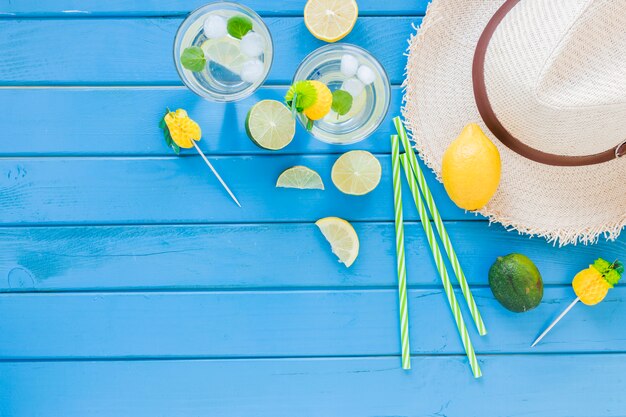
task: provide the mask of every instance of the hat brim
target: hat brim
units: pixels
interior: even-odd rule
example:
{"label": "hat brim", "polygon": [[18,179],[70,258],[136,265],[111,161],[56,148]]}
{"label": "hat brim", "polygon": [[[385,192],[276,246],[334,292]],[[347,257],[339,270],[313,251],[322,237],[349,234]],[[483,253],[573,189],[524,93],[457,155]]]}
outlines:
{"label": "hat brim", "polygon": [[527,234],[540,236],[560,245],[576,243],[594,243],[601,235],[610,240],[615,239],[626,225],[626,192],[623,185],[626,178],[626,157],[597,165],[578,167],[558,167],[536,163],[513,152],[501,144],[489,131],[482,121],[474,100],[471,71],[475,46],[487,22],[504,1],[464,0],[433,0],[420,27],[409,43],[404,103],[402,113],[417,150],[424,161],[435,173],[440,181],[442,155],[448,146],[468,123],[477,122],[498,148],[502,158],[502,177],[498,190],[492,199],[479,213],[509,228]]}

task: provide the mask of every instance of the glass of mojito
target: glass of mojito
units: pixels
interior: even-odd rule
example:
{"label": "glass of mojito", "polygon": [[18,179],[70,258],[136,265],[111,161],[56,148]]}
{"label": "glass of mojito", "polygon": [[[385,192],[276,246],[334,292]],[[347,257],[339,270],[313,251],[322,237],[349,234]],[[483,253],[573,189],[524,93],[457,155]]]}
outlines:
{"label": "glass of mojito", "polygon": [[221,102],[240,100],[252,94],[263,84],[271,68],[273,56],[273,44],[270,32],[260,16],[246,6],[229,2],[214,2],[199,8],[191,13],[181,24],[176,35],[174,45],[174,58],[176,67],[181,79],[188,88],[205,99]]}
{"label": "glass of mojito", "polygon": [[333,144],[350,144],[363,140],[376,130],[383,120],[389,108],[391,88],[387,74],[381,64],[366,50],[350,44],[330,44],[317,49],[306,57],[296,71],[292,86],[286,96],[286,101],[292,108],[300,122],[319,140]]}

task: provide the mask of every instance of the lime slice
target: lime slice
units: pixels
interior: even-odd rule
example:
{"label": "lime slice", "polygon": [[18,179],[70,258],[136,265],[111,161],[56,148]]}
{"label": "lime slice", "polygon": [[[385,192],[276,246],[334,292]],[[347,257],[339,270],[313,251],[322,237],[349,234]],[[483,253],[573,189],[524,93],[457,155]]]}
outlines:
{"label": "lime slice", "polygon": [[248,113],[245,124],[246,131],[251,140],[260,147],[269,150],[278,150],[283,148],[291,142],[295,134],[295,121],[292,116],[291,112],[283,103],[273,100],[262,100],[253,106]]}
{"label": "lime slice", "polygon": [[248,59],[248,58],[240,52],[240,41],[227,36],[225,37],[210,39],[206,40],[201,46],[206,58],[224,67],[235,74],[239,74],[243,65]]}
{"label": "lime slice", "polygon": [[331,177],[333,182],[338,189],[344,193],[354,195],[363,195],[368,193],[375,189],[379,183],[381,178],[381,166],[379,162],[370,152],[357,150],[348,152],[339,157],[332,168]]}
{"label": "lime slice", "polygon": [[351,31],[354,26],[358,16],[358,7],[355,0],[308,0],[305,6],[304,13],[304,20],[306,26],[313,36],[323,41],[330,42],[335,42],[343,38]]}
{"label": "lime slice", "polygon": [[324,190],[324,185],[320,176],[316,171],[304,166],[294,166],[281,173],[275,187],[305,189],[319,189]]}
{"label": "lime slice", "polygon": [[365,91],[353,99],[352,106],[346,115],[338,115],[335,111],[331,112],[325,116],[324,121],[328,123],[342,123],[349,120],[357,115],[362,112],[365,107],[367,99],[367,93]]}
{"label": "lime slice", "polygon": [[359,252],[359,239],[352,225],[345,220],[337,217],[327,217],[319,220],[315,223],[331,246],[332,251],[339,259],[339,261],[349,267],[353,264],[357,257]]}

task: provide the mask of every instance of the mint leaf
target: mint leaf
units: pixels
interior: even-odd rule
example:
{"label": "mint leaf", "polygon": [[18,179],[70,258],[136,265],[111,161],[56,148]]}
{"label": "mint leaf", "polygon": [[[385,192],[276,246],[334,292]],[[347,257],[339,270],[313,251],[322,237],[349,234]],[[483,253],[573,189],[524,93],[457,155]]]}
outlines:
{"label": "mint leaf", "polygon": [[334,111],[339,115],[343,116],[349,112],[352,106],[353,98],[351,94],[343,90],[337,90],[332,93],[333,98],[331,108]]}
{"label": "mint leaf", "polygon": [[241,39],[254,27],[250,19],[244,16],[233,16],[228,20],[227,25],[227,31],[229,35],[237,39]]}
{"label": "mint leaf", "polygon": [[194,72],[198,72],[202,71],[205,67],[206,63],[206,59],[203,51],[200,47],[196,46],[185,48],[181,56],[181,64],[187,69]]}

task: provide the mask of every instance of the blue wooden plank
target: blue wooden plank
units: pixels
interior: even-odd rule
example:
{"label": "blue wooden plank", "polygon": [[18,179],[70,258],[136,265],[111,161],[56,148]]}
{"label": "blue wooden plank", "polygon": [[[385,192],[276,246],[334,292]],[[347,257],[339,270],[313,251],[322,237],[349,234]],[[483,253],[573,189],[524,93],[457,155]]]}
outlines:
{"label": "blue wooden plank", "polygon": [[[33,294],[0,294],[0,359],[99,358],[212,358],[399,355],[397,291],[388,290],[250,291],[220,292],[172,292]],[[547,324],[576,297],[571,287],[546,288],[544,303],[537,308],[523,314],[508,312],[496,301],[488,288],[474,289],[474,295],[489,331],[487,337],[479,337],[472,325],[470,329],[477,353],[599,352],[626,351],[626,326],[621,325],[626,309],[624,302],[626,289],[620,287],[611,291],[604,302],[595,307],[577,306],[539,346],[531,349],[530,344]],[[463,349],[442,289],[421,289],[408,291],[412,354],[463,354]]]}
{"label": "blue wooden plank", "polygon": [[[10,2],[3,4],[0,10],[0,16],[52,16],[75,17],[110,16],[173,16],[184,15],[195,9],[209,2],[208,0],[188,0],[183,2],[179,0],[144,0],[138,1],[114,0],[86,2],[79,0],[48,0],[44,1],[36,0]],[[359,15],[395,15],[408,16],[415,15],[419,16],[424,14],[428,0],[395,0],[391,2],[382,2],[378,0],[358,0]],[[244,4],[265,16],[283,16],[302,15],[306,0],[245,0],[237,2]]]}
{"label": "blue wooden plank", "polygon": [[[0,221],[7,225],[52,224],[191,223],[276,222],[311,221],[333,215],[352,220],[393,220],[393,211],[389,155],[380,155],[383,175],[380,185],[370,194],[363,196],[349,196],[337,191],[329,177],[336,155],[277,155],[279,156],[213,157],[213,164],[241,201],[243,208],[237,208],[199,157],[125,158],[14,158],[0,159]],[[276,189],[275,182],[281,171],[295,165],[305,165],[319,172],[327,186],[325,191],[310,190]],[[463,219],[476,221],[480,218],[462,211],[448,199],[442,186],[430,171],[427,175],[443,217],[447,220]],[[417,220],[417,212],[407,198],[406,220]],[[410,192],[405,188],[405,196],[409,198]]]}
{"label": "blue wooden plank", "polygon": [[[181,85],[172,57],[172,46],[175,33],[181,22],[181,18],[149,18],[145,19],[50,19],[6,20],[2,22],[2,35],[0,39],[0,50],[12,52],[0,55],[0,85]],[[363,17],[358,20],[351,34],[345,38],[345,42],[357,44],[369,50],[381,61],[393,83],[401,83],[406,62],[404,52],[407,46],[406,40],[413,31],[412,24],[418,24],[422,19],[418,17]],[[306,55],[324,43],[312,37],[300,17],[265,18],[274,38],[275,50],[273,66],[268,78],[269,84],[289,84],[298,65]]]}
{"label": "blue wooden plank", "polygon": [[[212,103],[202,99],[183,87],[165,87],[161,88],[64,88],[0,89],[0,102],[11,103],[0,114],[0,124],[3,128],[3,137],[11,140],[0,140],[0,155],[8,156],[91,155],[173,155],[172,151],[165,145],[158,123],[166,107],[189,109],[191,115],[204,130],[205,138],[204,144],[207,151],[216,154],[276,154],[258,147],[248,140],[244,127],[244,120],[249,109],[257,102],[264,99],[282,100],[287,89],[275,87],[262,88],[257,93],[237,104]],[[387,118],[373,137],[357,144],[346,146],[329,145],[315,139],[299,126],[296,136],[291,144],[277,153],[336,153],[354,149],[363,149],[379,153],[389,152],[389,135],[396,132],[390,119],[400,114],[402,95],[400,87],[394,87],[392,95],[392,101]]]}
{"label": "blue wooden plank", "polygon": [[262,417],[330,417],[395,416],[418,417],[430,416],[499,417],[525,416],[542,417],[587,417],[591,416],[620,417],[624,416],[623,389],[626,360],[625,355],[579,355],[491,356],[480,359],[485,377],[478,381],[474,381],[461,357],[418,357],[413,359],[413,371],[407,372],[398,369],[399,358],[386,358],[207,361],[175,361],[0,363],[0,373],[8,383],[0,385],[0,414],[13,417],[118,417],[122,416],[145,417],[249,416]]}
{"label": "blue wooden plank", "polygon": [[[365,223],[354,224],[360,239],[360,254],[355,264],[349,269],[338,263],[326,242],[313,224],[218,225],[168,226],[35,227],[0,228],[0,278],[0,291],[54,291],[170,289],[299,288],[394,288],[396,284],[394,245],[394,229],[391,223]],[[604,242],[590,246],[578,245],[559,249],[540,239],[527,239],[496,225],[488,226],[486,222],[448,222],[447,227],[469,281],[473,285],[486,285],[489,267],[496,257],[514,252],[527,254],[537,264],[547,285],[561,284],[568,285],[574,275],[597,257],[619,259],[626,250],[626,235],[613,243]],[[421,225],[412,223],[405,226],[409,286],[438,286],[439,281]]]}

